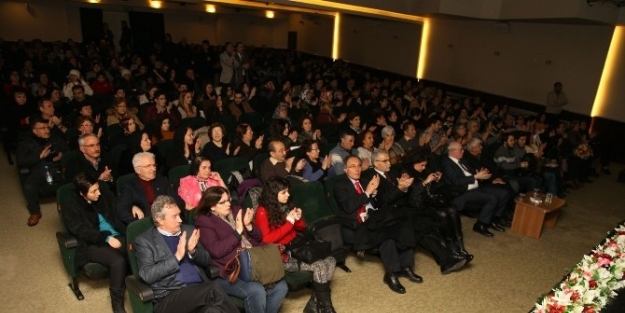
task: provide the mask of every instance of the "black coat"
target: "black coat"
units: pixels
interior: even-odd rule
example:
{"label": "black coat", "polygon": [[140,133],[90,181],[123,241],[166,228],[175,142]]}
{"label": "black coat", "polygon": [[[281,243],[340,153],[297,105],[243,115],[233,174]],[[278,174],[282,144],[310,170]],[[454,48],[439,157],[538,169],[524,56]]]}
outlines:
{"label": "black coat", "polygon": [[[116,207],[116,216],[126,225],[134,221],[135,218],[132,214],[132,207],[135,206],[139,207],[143,212],[146,217],[151,215],[151,206],[140,182],[138,177],[135,178],[120,186],[120,193]],[[152,184],[156,196],[163,195],[167,195],[174,198],[179,208],[184,212],[185,205],[183,200],[178,195],[171,187],[168,181],[165,177],[157,175]]]}
{"label": "black coat", "polygon": [[[64,153],[68,151],[68,148],[64,141],[60,138],[51,134],[50,138],[46,139],[38,137],[33,134],[26,136],[19,141],[16,153],[16,160],[18,167],[24,167],[30,169],[31,172],[36,171],[43,171],[45,165],[50,165],[54,164],[60,171],[60,162],[53,162],[53,158],[59,153]],[[43,159],[39,158],[41,153],[47,145],[52,145],[51,153],[47,158]]]}
{"label": "black coat", "polygon": [[108,245],[106,238],[112,234],[108,231],[100,231],[98,214],[102,215],[120,235],[125,235],[125,228],[121,222],[116,218],[115,211],[115,198],[112,192],[105,188],[100,188],[101,194],[97,202],[88,203],[77,191],[72,195],[61,209],[61,215],[65,225],[71,234],[77,238],[78,244],[76,258],[77,265],[80,266],[87,262],[86,247],[90,245],[103,246]]}
{"label": "black coat", "polygon": [[[100,161],[98,163],[98,169],[96,170],[90,161],[86,159],[85,155],[83,153],[79,153],[76,158],[74,158],[67,164],[71,164],[65,170],[65,175],[66,181],[71,182],[79,173],[83,172],[89,176],[94,178],[98,178],[107,166],[111,170],[113,177],[119,177],[119,175],[116,175],[114,166],[108,153],[101,151]],[[112,183],[109,187],[113,187]]]}

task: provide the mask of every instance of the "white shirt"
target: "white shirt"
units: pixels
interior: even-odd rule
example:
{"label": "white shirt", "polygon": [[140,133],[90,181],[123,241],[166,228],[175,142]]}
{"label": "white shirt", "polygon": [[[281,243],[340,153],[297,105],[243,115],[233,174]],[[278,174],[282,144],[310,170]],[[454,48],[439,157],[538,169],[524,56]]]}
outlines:
{"label": "white shirt", "polygon": [[[464,165],[463,165],[456,159],[450,156],[449,157],[450,159],[459,166],[467,178],[468,177],[473,177],[474,175],[469,172]],[[479,183],[477,179],[474,179],[474,183],[468,185],[468,190],[472,190],[477,188],[479,187]]]}

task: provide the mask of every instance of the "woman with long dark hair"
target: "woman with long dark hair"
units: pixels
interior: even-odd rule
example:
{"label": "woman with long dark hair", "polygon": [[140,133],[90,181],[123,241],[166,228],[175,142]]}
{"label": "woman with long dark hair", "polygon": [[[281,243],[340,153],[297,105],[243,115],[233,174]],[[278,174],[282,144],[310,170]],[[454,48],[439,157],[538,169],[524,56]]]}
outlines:
{"label": "woman with long dark hair", "polygon": [[277,313],[288,290],[286,282],[281,280],[266,288],[258,282],[244,282],[240,278],[231,284],[228,280],[229,273],[225,267],[228,261],[232,259],[239,248],[249,248],[263,245],[261,229],[253,225],[254,210],[250,208],[244,209],[237,207],[231,208],[230,196],[227,189],[222,186],[213,186],[204,191],[197,210],[197,217],[195,225],[200,231],[200,242],[211,255],[211,263],[220,268],[220,277],[216,281],[226,293],[243,299],[245,311],[249,313]]}
{"label": "woman with long dark hair", "polygon": [[101,264],[109,268],[110,284],[110,293],[113,312],[118,313],[126,313],[123,303],[125,287],[125,278],[127,271],[127,255],[125,241],[125,228],[117,218],[115,212],[115,197],[112,192],[105,188],[100,189],[97,178],[92,177],[80,172],[74,179],[75,192],[68,200],[66,204],[62,207],[61,214],[65,224],[71,234],[77,238],[78,242],[76,261],[79,266],[89,262],[93,262]]}
{"label": "woman with long dark hair", "polygon": [[[442,192],[441,184],[440,180],[442,176],[441,172],[432,172],[426,168],[428,161],[427,155],[419,153],[408,155],[403,172],[416,179],[409,189],[409,205],[415,209],[414,213],[418,214],[423,224],[427,224],[427,220],[430,219],[432,225],[440,229],[444,238],[447,248],[451,250],[456,255],[465,257],[468,263],[473,259],[473,255],[469,254],[464,247],[461,220],[459,214],[451,203],[451,195],[447,195]],[[440,204],[435,206],[426,202],[426,197],[436,194],[442,199],[438,200]]]}
{"label": "woman with long dark hair", "polygon": [[178,128],[174,134],[173,142],[173,146],[165,158],[167,163],[165,170],[166,173],[171,169],[177,166],[187,164],[191,164],[195,157],[200,155],[201,148],[199,139],[194,138],[192,127],[186,126],[182,127]]}
{"label": "woman with long dark hair", "polygon": [[[260,205],[256,210],[255,224],[262,232],[263,236],[262,240],[266,243],[275,243],[283,245],[288,245],[296,237],[297,233],[306,230],[306,223],[302,217],[302,209],[293,206],[290,200],[289,188],[291,184],[284,178],[275,176],[268,179],[264,185],[259,201]],[[332,304],[329,285],[335,269],[336,261],[332,256],[322,259],[310,264],[299,261],[287,253],[283,253],[284,269],[291,272],[300,270],[313,272],[313,293],[304,310],[305,313],[314,312],[335,312]]]}

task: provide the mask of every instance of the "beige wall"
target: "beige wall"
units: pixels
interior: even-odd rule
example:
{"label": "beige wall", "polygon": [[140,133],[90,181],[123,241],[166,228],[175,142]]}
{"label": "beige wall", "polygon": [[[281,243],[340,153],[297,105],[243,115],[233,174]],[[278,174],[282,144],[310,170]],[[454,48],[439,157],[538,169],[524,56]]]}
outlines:
{"label": "beige wall", "polygon": [[27,6],[25,2],[0,2],[0,37],[6,40],[15,40],[19,39],[30,40],[37,38],[50,41],[55,40],[65,40],[70,38],[76,40],[81,40],[80,19],[77,7],[55,5],[45,2],[32,3]]}
{"label": "beige wall", "polygon": [[489,21],[481,21],[438,19],[431,19],[431,31],[428,48],[428,58],[424,78],[431,80],[540,104],[545,104],[547,92],[551,90],[554,82],[562,81],[569,100],[568,110],[583,114],[590,114],[613,30],[610,26],[549,24],[533,23],[509,23],[509,32],[500,32],[506,28]]}
{"label": "beige wall", "polygon": [[328,57],[332,57],[332,46],[334,22],[334,18],[330,16],[314,16],[294,13],[289,15],[289,31],[293,31],[297,32],[297,50],[317,55]]}
{"label": "beige wall", "polygon": [[348,62],[359,64],[396,73],[414,77],[416,73],[422,26],[418,24],[372,19],[345,14],[341,15],[339,57]]}

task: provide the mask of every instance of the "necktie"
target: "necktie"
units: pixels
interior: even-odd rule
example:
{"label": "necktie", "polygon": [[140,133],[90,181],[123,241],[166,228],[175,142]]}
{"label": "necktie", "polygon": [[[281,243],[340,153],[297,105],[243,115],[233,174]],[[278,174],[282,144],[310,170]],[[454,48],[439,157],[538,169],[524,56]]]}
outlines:
{"label": "necktie", "polygon": [[460,162],[458,162],[458,163],[462,169],[466,171],[467,172],[471,173],[465,165],[464,165]]}
{"label": "necktie", "polygon": [[[368,217],[367,211],[365,205],[363,205],[357,209],[357,214],[356,218],[359,223],[364,223],[364,222]],[[354,182],[357,194],[359,195],[363,194],[363,190],[361,185],[358,180]]]}

